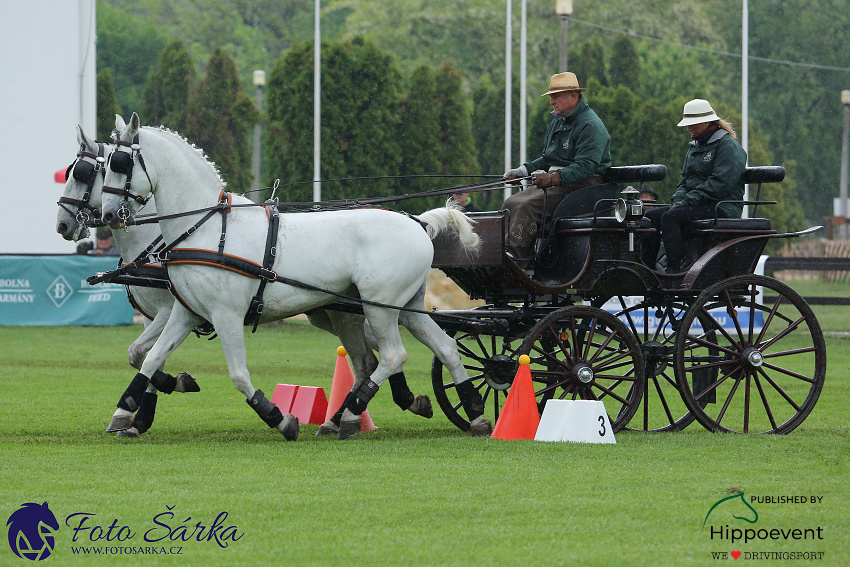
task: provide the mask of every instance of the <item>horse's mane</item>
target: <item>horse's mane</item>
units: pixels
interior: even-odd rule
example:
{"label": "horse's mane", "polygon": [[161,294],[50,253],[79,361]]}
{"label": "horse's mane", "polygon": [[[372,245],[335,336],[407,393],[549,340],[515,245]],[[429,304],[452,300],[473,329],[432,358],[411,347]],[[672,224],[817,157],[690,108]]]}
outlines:
{"label": "horse's mane", "polygon": [[[227,183],[222,177],[218,167],[205,153],[202,148],[197,147],[195,144],[191,143],[184,137],[177,132],[172,130],[165,126],[160,125],[159,127],[143,126],[140,129],[145,130],[156,131],[168,134],[175,137],[189,146],[198,154],[211,169],[221,184],[224,189]],[[113,140],[116,140],[119,133],[118,130],[113,130],[111,136]]]}

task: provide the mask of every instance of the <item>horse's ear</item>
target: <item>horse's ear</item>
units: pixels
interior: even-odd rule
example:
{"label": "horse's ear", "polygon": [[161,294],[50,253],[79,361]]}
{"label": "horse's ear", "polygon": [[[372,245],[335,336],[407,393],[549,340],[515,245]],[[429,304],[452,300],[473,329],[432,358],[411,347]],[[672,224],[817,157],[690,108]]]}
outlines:
{"label": "horse's ear", "polygon": [[85,133],[80,125],[78,123],[77,128],[77,138],[78,142],[81,146],[85,146],[90,149],[94,149],[96,147],[96,143],[90,139]]}
{"label": "horse's ear", "polygon": [[130,139],[133,139],[138,132],[140,128],[140,119],[136,112],[133,112],[129,126]]}
{"label": "horse's ear", "polygon": [[118,132],[119,132],[123,131],[125,127],[126,129],[126,124],[122,116],[116,113],[115,118],[115,127]]}

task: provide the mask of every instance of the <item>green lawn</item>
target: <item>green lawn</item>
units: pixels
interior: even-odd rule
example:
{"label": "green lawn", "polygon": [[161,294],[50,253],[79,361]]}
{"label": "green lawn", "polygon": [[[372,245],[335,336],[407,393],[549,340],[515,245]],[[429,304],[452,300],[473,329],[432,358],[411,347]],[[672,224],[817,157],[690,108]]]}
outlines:
{"label": "green lawn", "polygon": [[[219,341],[189,338],[169,360],[166,371],[191,371],[202,387],[201,393],[161,396],[155,426],[140,439],[117,439],[104,432],[118,397],[135,372],[126,364],[126,348],[141,330],[140,326],[112,328],[0,328],[0,520],[5,520],[25,502],[48,503],[61,526],[48,565],[109,565],[130,560],[145,565],[545,565],[714,565],[713,552],[823,552],[819,565],[850,565],[850,523],[847,468],[850,353],[842,336],[827,333],[828,377],[820,401],[805,423],[787,437],[708,434],[696,423],[680,434],[619,433],[616,445],[584,445],[470,438],[450,424],[437,406],[431,421],[399,411],[384,390],[369,405],[377,429],[345,441],[314,437],[316,425],[303,425],[298,442],[288,443],[261,422],[230,383]],[[248,335],[248,354],[253,383],[271,397],[276,382],[331,387],[337,339],[303,323],[289,322]],[[821,528],[822,539],[767,539],[747,542],[711,537],[711,524],[720,529],[784,530]],[[405,370],[415,393],[430,393],[430,352],[404,335],[410,358]],[[759,515],[753,525],[732,517],[751,514],[746,508],[718,507],[702,527],[713,504],[740,489]],[[82,546],[128,553],[129,548],[182,552],[178,555],[86,556],[73,553]],[[208,526],[225,511],[218,534],[227,548],[197,535],[198,525]],[[0,565],[24,565],[4,543]],[[764,502],[781,496],[806,496],[807,503]],[[72,542],[82,512],[92,514]],[[770,565],[802,563],[790,559],[763,561]],[[850,310],[835,319],[845,324]]]}

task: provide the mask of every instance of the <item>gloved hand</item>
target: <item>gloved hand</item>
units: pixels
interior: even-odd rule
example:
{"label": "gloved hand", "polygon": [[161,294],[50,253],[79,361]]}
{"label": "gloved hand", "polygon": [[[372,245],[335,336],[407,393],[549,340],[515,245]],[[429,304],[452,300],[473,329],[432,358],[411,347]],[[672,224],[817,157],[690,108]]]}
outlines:
{"label": "gloved hand", "polygon": [[532,180],[535,186],[542,189],[560,185],[561,181],[560,177],[558,173],[536,172],[532,174]]}
{"label": "gloved hand", "polygon": [[502,177],[503,180],[508,180],[526,177],[528,176],[528,172],[525,166],[521,165],[520,167],[515,169],[511,169],[504,173]]}
{"label": "gloved hand", "polygon": [[684,205],[683,201],[679,200],[681,201],[677,201],[672,204],[671,208],[677,208],[683,206],[685,206]]}

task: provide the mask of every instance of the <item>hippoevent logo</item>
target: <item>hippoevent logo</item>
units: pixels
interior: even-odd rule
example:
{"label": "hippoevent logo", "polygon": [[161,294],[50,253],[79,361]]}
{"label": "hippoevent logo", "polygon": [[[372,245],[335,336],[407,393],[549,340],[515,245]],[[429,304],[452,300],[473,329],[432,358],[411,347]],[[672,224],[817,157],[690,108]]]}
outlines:
{"label": "hippoevent logo", "polygon": [[59,529],[59,525],[53,513],[46,502],[44,504],[28,503],[24,504],[10,516],[7,522],[8,530],[8,541],[11,549],[18,557],[34,561],[40,561],[49,557],[53,551],[55,543],[54,533]]}
{"label": "hippoevent logo", "polygon": [[[150,520],[139,525],[128,525],[110,516],[105,519],[93,512],[74,512],[64,518],[65,538],[70,540],[70,552],[74,555],[183,555],[187,548],[196,545],[210,545],[223,549],[243,538],[244,532],[228,521],[229,512],[223,511],[213,518],[200,519],[184,513],[176,513],[175,506],[165,506],[165,510],[153,515]],[[46,501],[44,504],[25,503],[9,517],[7,522],[9,547],[19,558],[40,561],[59,551],[56,540],[60,525]]]}
{"label": "hippoevent logo", "polygon": [[[702,524],[703,531],[708,527],[707,534],[712,543],[720,542],[730,544],[735,547],[756,544],[764,544],[774,542],[803,542],[807,549],[796,551],[766,551],[762,550],[744,551],[738,549],[710,552],[713,559],[755,560],[776,559],[824,559],[824,552],[811,549],[812,542],[824,540],[824,527],[802,527],[788,526],[777,523],[777,509],[770,505],[817,505],[822,503],[824,496],[812,495],[759,495],[746,497],[744,492],[734,487],[729,491],[734,493],[715,502],[709,509]],[[763,513],[760,521],[760,516],[754,505],[759,506]],[[769,513],[764,510],[767,506],[771,506]]]}

